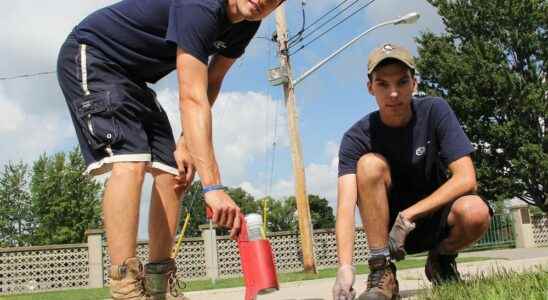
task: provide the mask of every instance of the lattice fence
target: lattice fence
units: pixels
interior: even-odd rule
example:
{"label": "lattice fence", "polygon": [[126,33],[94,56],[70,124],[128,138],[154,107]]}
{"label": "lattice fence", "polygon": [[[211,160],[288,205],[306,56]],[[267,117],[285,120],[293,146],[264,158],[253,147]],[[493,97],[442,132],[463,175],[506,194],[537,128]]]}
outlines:
{"label": "lattice fence", "polygon": [[[300,243],[298,233],[294,232],[280,232],[269,235],[269,237],[273,250],[278,273],[292,272],[302,270],[303,266]],[[335,232],[332,228],[328,230],[318,230],[314,231],[314,245],[316,261],[316,265],[319,269],[332,267],[336,267],[338,263],[337,256]],[[235,242],[225,237],[219,237],[217,241],[219,270],[219,274],[221,278],[226,278],[242,276],[239,253]],[[363,263],[367,262],[367,242],[363,230],[358,229],[356,233],[355,250],[354,263]]]}
{"label": "lattice fence", "polygon": [[[185,280],[192,279],[201,279],[206,277],[204,242],[201,238],[186,238],[181,246],[181,249],[176,259],[177,269],[177,273],[182,276]],[[106,241],[103,241],[103,266],[104,276],[103,276],[105,285],[110,284],[110,279],[108,275],[111,263],[107,252]],[[137,256],[143,264],[148,262],[149,252],[147,241],[139,241],[137,248]]]}
{"label": "lattice fence", "polygon": [[222,278],[227,278],[241,276],[241,271],[240,258],[236,242],[231,240],[227,237],[221,237],[217,239],[217,256],[219,275]]}
{"label": "lattice fence", "polygon": [[533,238],[536,245],[540,247],[541,246],[548,246],[548,216],[544,214],[540,215],[536,215],[532,216],[533,234]]}
{"label": "lattice fence", "polygon": [[65,289],[76,288],[85,288],[88,284],[88,251],[87,244],[78,244],[74,245],[47,246],[0,249],[0,294],[10,294],[15,293]]}

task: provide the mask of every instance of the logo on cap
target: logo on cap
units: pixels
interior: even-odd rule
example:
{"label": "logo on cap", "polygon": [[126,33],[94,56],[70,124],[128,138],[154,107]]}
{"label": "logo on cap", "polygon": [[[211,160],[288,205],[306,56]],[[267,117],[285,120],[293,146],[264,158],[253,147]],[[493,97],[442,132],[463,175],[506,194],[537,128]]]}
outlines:
{"label": "logo on cap", "polygon": [[389,54],[393,49],[393,46],[390,44],[385,44],[383,47],[383,52],[384,50],[385,54]]}

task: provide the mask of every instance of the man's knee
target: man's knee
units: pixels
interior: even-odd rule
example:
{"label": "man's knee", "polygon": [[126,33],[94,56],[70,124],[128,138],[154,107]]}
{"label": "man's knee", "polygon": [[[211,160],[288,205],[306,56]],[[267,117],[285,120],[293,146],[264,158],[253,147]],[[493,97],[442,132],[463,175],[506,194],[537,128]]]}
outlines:
{"label": "man's knee", "polygon": [[453,205],[451,209],[451,213],[454,219],[454,223],[461,223],[461,225],[474,230],[480,230],[484,231],[488,229],[490,222],[491,216],[487,205],[479,196],[475,195],[468,195],[459,198]]}
{"label": "man's knee", "polygon": [[172,174],[164,171],[153,168],[150,168],[148,171],[152,176],[154,179],[154,184],[159,187],[174,188],[172,187],[176,184],[175,175]]}
{"label": "man's knee", "polygon": [[143,182],[146,168],[146,162],[121,162],[113,164],[111,177],[119,177],[126,178],[130,180],[138,182]]}
{"label": "man's knee", "polygon": [[375,182],[384,181],[388,186],[390,182],[390,169],[388,164],[386,160],[382,155],[374,153],[369,153],[362,156],[358,161],[357,166],[357,170],[356,174],[358,182],[362,182],[364,181],[371,182]]}

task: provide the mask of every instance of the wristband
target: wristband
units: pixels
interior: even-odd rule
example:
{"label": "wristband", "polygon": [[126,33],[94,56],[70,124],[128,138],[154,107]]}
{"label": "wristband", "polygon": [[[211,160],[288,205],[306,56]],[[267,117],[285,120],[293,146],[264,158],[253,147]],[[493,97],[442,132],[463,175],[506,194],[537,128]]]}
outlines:
{"label": "wristband", "polygon": [[218,190],[224,190],[225,188],[225,186],[221,184],[215,184],[217,185],[212,185],[206,186],[202,188],[202,192],[204,195],[208,192]]}

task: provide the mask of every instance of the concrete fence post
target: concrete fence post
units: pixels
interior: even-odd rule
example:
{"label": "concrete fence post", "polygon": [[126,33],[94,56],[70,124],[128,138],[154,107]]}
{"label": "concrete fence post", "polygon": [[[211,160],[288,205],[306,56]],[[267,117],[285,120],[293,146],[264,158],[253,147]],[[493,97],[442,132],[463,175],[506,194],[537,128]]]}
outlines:
{"label": "concrete fence post", "polygon": [[206,266],[206,276],[212,280],[212,282],[216,282],[219,278],[218,253],[217,249],[216,226],[214,225],[204,224],[206,225],[200,225],[199,228],[201,230],[204,243],[204,250]]}
{"label": "concrete fence post", "polygon": [[104,287],[103,268],[103,247],[102,236],[104,231],[100,229],[94,229],[88,230],[85,233],[87,237],[88,251],[88,263],[89,271],[88,288],[100,288]]}
{"label": "concrete fence post", "polygon": [[528,208],[527,204],[516,204],[511,207],[511,210],[514,228],[515,234],[516,248],[532,248],[536,247],[534,240],[533,232],[532,221]]}

